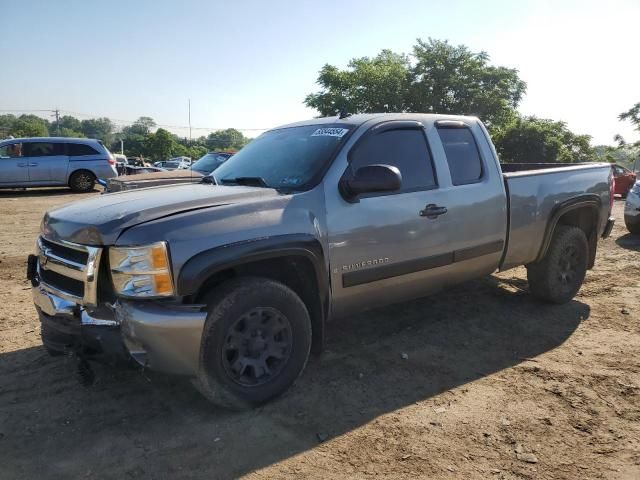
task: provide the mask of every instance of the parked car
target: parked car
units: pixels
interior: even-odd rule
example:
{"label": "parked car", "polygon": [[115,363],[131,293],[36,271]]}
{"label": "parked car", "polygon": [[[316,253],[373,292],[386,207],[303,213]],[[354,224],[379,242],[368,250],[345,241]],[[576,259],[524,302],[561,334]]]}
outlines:
{"label": "parked car", "polygon": [[640,234],[640,182],[636,182],[628,193],[625,204],[624,217],[625,224],[629,232],[635,234]]}
{"label": "parked car", "polygon": [[209,175],[229,159],[235,153],[231,152],[216,151],[212,152],[209,152],[199,159],[192,165],[191,169],[196,172],[200,173],[203,175]]}
{"label": "parked car", "polygon": [[169,184],[190,183],[198,183],[234,154],[227,152],[211,152],[206,154],[197,161],[188,169],[176,169],[147,174],[143,176],[138,175],[134,178],[118,177],[110,179],[107,183],[106,192],[115,192]]}
{"label": "parked car", "polygon": [[68,185],[73,191],[86,192],[93,189],[98,178],[104,180],[117,176],[114,157],[100,141],[86,138],[36,137],[32,138],[23,138],[0,141],[0,188],[55,186]]}
{"label": "parked car", "polygon": [[170,159],[170,161],[177,161],[179,164],[178,168],[181,169],[187,169],[191,167],[192,163],[192,159],[189,157],[183,156],[179,156],[181,157],[175,157]]}
{"label": "parked car", "polygon": [[144,161],[144,159],[140,157],[130,156],[132,157],[127,157],[128,163],[129,166],[144,167],[150,167],[154,166],[151,163]]}
{"label": "parked car", "polygon": [[636,174],[630,170],[620,165],[614,164],[612,168],[615,180],[615,189],[614,193],[622,196],[620,197],[625,198],[632,187],[636,181]]}
{"label": "parked car", "polygon": [[85,368],[89,354],[134,359],[146,368],[192,377],[200,390],[211,401],[237,409],[258,405],[285,391],[303,371],[311,349],[321,351],[327,320],[421,296],[451,285],[525,264],[532,296],[556,305],[571,301],[595,261],[598,238],[608,236],[612,228],[613,180],[610,164],[553,164],[541,170],[518,164],[500,165],[484,125],[475,117],[422,114],[371,114],[310,120],[267,131],[214,171],[218,184],[176,185],[105,195],[52,210],[44,216],[36,254],[28,259],[28,274],[46,348],[53,353],[76,352]]}
{"label": "parked car", "polygon": [[119,175],[127,174],[126,169],[129,164],[128,160],[126,156],[122,154],[113,154],[114,157],[116,162],[116,169]]}

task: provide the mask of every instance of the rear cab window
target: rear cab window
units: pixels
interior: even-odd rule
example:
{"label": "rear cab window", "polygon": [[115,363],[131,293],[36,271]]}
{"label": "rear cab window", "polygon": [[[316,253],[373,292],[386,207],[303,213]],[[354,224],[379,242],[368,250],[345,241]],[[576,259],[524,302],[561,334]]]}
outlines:
{"label": "rear cab window", "polygon": [[436,124],[437,130],[444,149],[453,185],[455,186],[476,183],[481,181],[484,173],[483,164],[476,141],[469,127],[465,125],[440,125]]}
{"label": "rear cab window", "polygon": [[394,166],[398,168],[402,177],[402,185],[399,191],[380,194],[370,194],[363,197],[394,194],[433,189],[437,187],[437,181],[431,155],[423,128],[398,128],[388,127],[379,133],[373,133],[366,137],[352,149],[348,156],[353,173],[358,169],[364,166],[378,164]]}

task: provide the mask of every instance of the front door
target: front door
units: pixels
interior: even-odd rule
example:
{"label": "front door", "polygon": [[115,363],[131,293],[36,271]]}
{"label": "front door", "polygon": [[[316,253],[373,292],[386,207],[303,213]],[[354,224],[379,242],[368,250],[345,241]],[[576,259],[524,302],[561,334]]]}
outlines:
{"label": "front door", "polygon": [[22,144],[17,142],[4,145],[0,148],[0,185],[24,185],[29,182],[28,169],[28,165],[22,154]]}
{"label": "front door", "polygon": [[348,203],[328,192],[327,222],[333,298],[333,313],[340,316],[364,309],[422,296],[442,286],[452,262],[452,252],[449,244],[451,221],[446,209],[446,196],[440,188],[423,126],[417,122],[393,121],[377,125],[362,136],[349,153],[349,167],[354,172],[365,165],[380,164],[396,166],[402,174],[402,187],[398,192],[365,195],[355,203]]}

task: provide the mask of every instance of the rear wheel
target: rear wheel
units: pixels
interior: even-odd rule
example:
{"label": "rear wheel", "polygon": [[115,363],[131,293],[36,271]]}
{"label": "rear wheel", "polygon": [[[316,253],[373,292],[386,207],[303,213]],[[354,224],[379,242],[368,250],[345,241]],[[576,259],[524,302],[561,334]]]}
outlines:
{"label": "rear wheel", "polygon": [[89,171],[85,170],[79,170],[72,174],[69,180],[69,187],[75,192],[85,193],[93,190],[96,182],[96,178],[94,174]]}
{"label": "rear wheel", "polygon": [[213,403],[232,409],[243,409],[259,405],[279,395],[289,388],[302,372],[308,359],[311,343],[311,322],[306,306],[293,291],[281,283],[266,278],[246,277],[233,280],[214,290],[206,300],[209,310],[202,337],[199,374],[195,382],[198,389]]}
{"label": "rear wheel", "polygon": [[544,258],[539,262],[527,266],[527,274],[531,293],[537,298],[546,302],[560,304],[570,301],[578,292],[585,278],[588,262],[588,243],[585,233],[579,228],[571,226],[561,225],[556,228],[550,245]]}

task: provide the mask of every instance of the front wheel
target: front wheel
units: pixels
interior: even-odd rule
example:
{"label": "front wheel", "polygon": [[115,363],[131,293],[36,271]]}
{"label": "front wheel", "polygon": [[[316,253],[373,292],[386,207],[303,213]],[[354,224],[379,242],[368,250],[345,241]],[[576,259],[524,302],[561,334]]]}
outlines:
{"label": "front wheel", "polygon": [[527,266],[527,274],[531,293],[540,300],[550,303],[560,304],[568,302],[577,294],[584,280],[587,271],[589,247],[585,232],[578,227],[559,225],[555,230],[553,237],[545,256],[541,261]]}
{"label": "front wheel", "polygon": [[215,289],[206,300],[209,311],[202,335],[199,374],[194,384],[209,400],[218,405],[234,409],[244,409],[254,407],[279,395],[289,388],[302,372],[309,357],[312,332],[309,314],[303,302],[289,287],[267,278],[245,277],[232,280]]}

